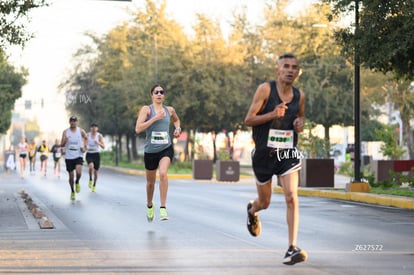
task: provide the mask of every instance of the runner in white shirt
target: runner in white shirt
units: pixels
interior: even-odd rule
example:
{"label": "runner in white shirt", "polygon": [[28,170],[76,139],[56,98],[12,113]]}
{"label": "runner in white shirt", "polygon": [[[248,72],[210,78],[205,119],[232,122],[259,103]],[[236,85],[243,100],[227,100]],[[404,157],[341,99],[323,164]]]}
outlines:
{"label": "runner in white shirt", "polygon": [[[79,193],[80,191],[80,186],[79,181],[81,177],[83,160],[83,155],[86,150],[87,142],[87,135],[85,131],[81,128],[77,127],[77,120],[78,122],[76,115],[69,118],[70,127],[64,130],[62,134],[61,147],[64,147],[65,153],[65,159],[66,169],[69,174],[69,183],[71,190],[71,200],[75,200],[76,198],[74,187],[76,183],[76,192]],[[76,170],[76,177],[75,179],[74,170]]]}
{"label": "runner in white shirt", "polygon": [[105,146],[102,134],[98,132],[98,126],[96,123],[92,123],[90,128],[90,132],[87,134],[88,138],[87,151],[86,156],[86,160],[88,164],[89,172],[89,188],[93,191],[91,192],[96,192],[96,186],[98,175],[98,171],[100,167],[100,148],[104,149]]}
{"label": "runner in white shirt", "polygon": [[23,178],[25,174],[26,164],[26,159],[28,154],[29,148],[29,146],[25,137],[23,137],[22,136],[21,141],[18,145],[19,155],[20,169],[21,177]]}

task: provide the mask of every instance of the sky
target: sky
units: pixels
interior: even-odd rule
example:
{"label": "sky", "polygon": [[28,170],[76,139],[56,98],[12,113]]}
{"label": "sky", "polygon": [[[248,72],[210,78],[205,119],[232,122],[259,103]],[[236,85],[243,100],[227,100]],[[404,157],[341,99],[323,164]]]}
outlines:
{"label": "sky", "polygon": [[[134,9],[144,6],[145,0],[133,0],[129,2],[89,0],[49,0],[50,6],[37,9],[30,14],[31,20],[29,30],[36,36],[29,41],[24,49],[17,47],[12,47],[9,52],[11,62],[17,67],[23,66],[29,70],[28,82],[23,88],[23,96],[15,103],[15,112],[20,114],[22,118],[36,119],[43,133],[42,139],[55,140],[68,125],[68,114],[65,108],[65,98],[63,92],[58,90],[58,86],[71,68],[72,55],[87,41],[83,33],[87,31],[99,34],[103,34],[120,23],[130,18],[127,8]],[[247,18],[255,24],[259,24],[262,12],[268,0],[167,0],[167,13],[181,24],[186,32],[190,33],[196,17],[195,13],[203,13],[215,20],[220,20],[224,35],[228,29],[228,23],[232,18],[233,11],[241,11],[243,6],[247,7]],[[25,110],[24,104],[29,99],[32,103],[32,110]],[[297,3],[304,2],[300,0],[296,0]],[[41,109],[42,99],[44,104]]]}

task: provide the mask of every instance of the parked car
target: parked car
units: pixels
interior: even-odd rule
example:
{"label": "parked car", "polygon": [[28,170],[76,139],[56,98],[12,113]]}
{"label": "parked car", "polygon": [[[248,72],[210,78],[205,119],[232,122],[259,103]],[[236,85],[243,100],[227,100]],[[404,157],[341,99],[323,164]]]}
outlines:
{"label": "parked car", "polygon": [[343,145],[341,144],[333,144],[335,145],[331,145],[330,150],[330,156],[333,157],[337,157],[342,155]]}

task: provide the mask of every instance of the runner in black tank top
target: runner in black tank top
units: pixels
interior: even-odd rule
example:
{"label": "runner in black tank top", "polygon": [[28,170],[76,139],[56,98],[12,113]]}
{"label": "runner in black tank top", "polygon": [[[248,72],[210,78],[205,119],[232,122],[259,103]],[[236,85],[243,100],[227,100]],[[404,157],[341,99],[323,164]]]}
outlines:
{"label": "runner in black tank top", "polygon": [[[293,97],[292,101],[286,103],[287,108],[285,111],[284,117],[280,118],[276,118],[266,123],[252,127],[253,129],[253,139],[256,145],[256,150],[260,150],[269,151],[270,149],[267,145],[267,141],[269,129],[293,130],[294,128],[293,122],[296,118],[300,108],[299,102],[300,100],[300,92],[297,88],[293,87]],[[257,114],[261,115],[272,111],[278,105],[282,103],[277,91],[276,81],[271,81],[269,82],[271,89],[268,101],[262,111]],[[294,146],[296,146],[298,140],[296,130],[294,133]]]}
{"label": "runner in black tank top", "polygon": [[296,148],[298,137],[297,133],[303,131],[305,100],[305,94],[292,85],[299,73],[298,61],[294,55],[286,54],[279,57],[276,71],[278,80],[264,83],[257,88],[245,119],[245,125],[253,127],[253,138],[256,146],[252,154],[252,165],[255,176],[258,198],[247,203],[247,227],[251,235],[258,236],[261,232],[261,223],[258,217],[258,212],[269,207],[272,193],[272,177],[276,174],[283,189],[287,208],[288,240],[288,249],[283,260],[283,264],[292,265],[306,260],[307,253],[296,246],[299,221],[299,205],[297,191],[299,180],[299,172],[301,165],[301,155]]}

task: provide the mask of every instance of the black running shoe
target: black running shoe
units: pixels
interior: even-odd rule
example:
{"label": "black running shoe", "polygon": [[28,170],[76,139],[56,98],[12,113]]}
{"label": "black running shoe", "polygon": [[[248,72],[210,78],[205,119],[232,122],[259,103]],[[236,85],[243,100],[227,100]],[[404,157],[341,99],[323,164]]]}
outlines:
{"label": "black running shoe", "polygon": [[283,263],[287,265],[293,265],[300,262],[306,261],[307,257],[308,256],[306,251],[299,248],[295,246],[290,246],[284,257]]}
{"label": "black running shoe", "polygon": [[252,206],[253,205],[253,201],[249,201],[248,205],[247,206],[247,227],[250,234],[255,237],[259,236],[261,232],[261,223],[259,219],[258,220],[258,215],[257,213],[253,214],[250,214],[249,210]]}

